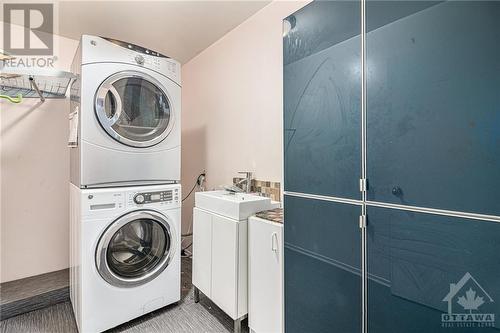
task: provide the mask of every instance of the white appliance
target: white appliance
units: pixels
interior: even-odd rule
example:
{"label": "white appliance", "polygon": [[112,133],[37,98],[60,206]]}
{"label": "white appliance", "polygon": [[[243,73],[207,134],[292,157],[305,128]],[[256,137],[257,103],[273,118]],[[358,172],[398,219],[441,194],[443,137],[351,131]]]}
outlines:
{"label": "white appliance", "polygon": [[70,296],[78,327],[81,333],[104,331],[147,313],[180,300],[180,256],[181,190],[180,185],[163,185],[94,189],[81,189],[70,183]]}
{"label": "white appliance", "polygon": [[180,63],[154,51],[129,43],[106,38],[83,35],[72,65],[72,70],[77,78],[71,85],[71,114],[78,113],[77,131],[78,135],[76,147],[71,150],[71,182],[81,188],[174,183],[180,181],[181,107]]}
{"label": "white appliance", "polygon": [[280,333],[284,332],[284,313],[283,280],[284,276],[283,271],[283,224],[270,221],[256,217],[250,217],[248,224],[248,249],[249,271],[248,309],[249,327],[252,333]]}

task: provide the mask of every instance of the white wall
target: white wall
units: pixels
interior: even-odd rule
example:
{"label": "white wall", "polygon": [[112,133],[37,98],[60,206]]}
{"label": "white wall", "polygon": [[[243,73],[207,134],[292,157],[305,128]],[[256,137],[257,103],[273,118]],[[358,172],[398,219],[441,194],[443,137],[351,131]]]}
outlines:
{"label": "white wall", "polygon": [[[282,19],[303,6],[306,2],[278,1],[270,4],[183,66],[183,85],[182,182],[185,195],[191,187],[197,175],[206,168],[209,187],[230,183],[236,172],[250,170],[260,179],[282,181]],[[66,147],[67,133],[68,100],[48,100],[41,105],[36,99],[27,99],[19,106],[0,100],[1,212],[0,283],[68,267],[68,209],[69,153]],[[56,36],[57,69],[68,70],[78,42]],[[183,206],[184,232],[191,220],[193,196]]]}
{"label": "white wall", "polygon": [[[69,226],[68,222],[69,206],[68,198],[69,166],[69,152],[66,146],[68,129],[69,100],[47,100],[41,105],[38,99],[26,99],[20,104],[12,104],[0,98],[0,113],[1,133],[0,140],[1,172],[1,228],[0,281],[4,282],[66,268],[68,267],[69,246],[68,241]],[[58,58],[54,65],[59,69],[68,70],[78,43],[73,40],[55,36],[55,54]]]}
{"label": "white wall", "polygon": [[[275,1],[258,12],[201,53],[182,67],[183,84],[182,137],[182,182],[184,194],[187,194],[199,173],[205,169],[207,173],[207,187],[211,188],[230,183],[238,171],[252,171],[257,179],[282,182],[282,66],[282,19],[304,6],[308,2],[286,1]],[[183,226],[185,232],[192,219],[193,196],[184,202],[183,211]]]}

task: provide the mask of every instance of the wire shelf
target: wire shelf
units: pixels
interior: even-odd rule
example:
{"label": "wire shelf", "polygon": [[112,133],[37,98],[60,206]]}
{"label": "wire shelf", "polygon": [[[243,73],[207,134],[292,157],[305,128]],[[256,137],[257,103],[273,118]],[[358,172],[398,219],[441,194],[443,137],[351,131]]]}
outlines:
{"label": "wire shelf", "polygon": [[65,98],[68,87],[74,75],[68,72],[63,71],[47,70],[3,69],[0,74],[0,94],[6,95],[11,97],[15,97],[20,94],[25,98],[40,98],[42,101],[46,98]]}

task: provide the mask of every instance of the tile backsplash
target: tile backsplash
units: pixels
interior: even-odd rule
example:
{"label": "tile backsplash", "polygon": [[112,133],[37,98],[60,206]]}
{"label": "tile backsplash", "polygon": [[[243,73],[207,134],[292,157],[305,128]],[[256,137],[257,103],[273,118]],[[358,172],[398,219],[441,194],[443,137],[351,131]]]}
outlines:
{"label": "tile backsplash", "polygon": [[[261,193],[262,195],[270,198],[275,201],[281,201],[281,186],[280,182],[265,181],[261,180],[252,179],[251,186],[251,192]],[[233,184],[235,184],[244,178],[240,178],[236,177],[233,180]]]}

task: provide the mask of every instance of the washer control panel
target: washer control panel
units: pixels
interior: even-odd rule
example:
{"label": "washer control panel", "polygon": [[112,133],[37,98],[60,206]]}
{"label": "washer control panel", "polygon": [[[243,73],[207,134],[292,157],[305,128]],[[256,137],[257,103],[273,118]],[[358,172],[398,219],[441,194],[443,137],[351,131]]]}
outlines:
{"label": "washer control panel", "polygon": [[150,192],[140,192],[135,194],[133,198],[134,202],[137,204],[162,203],[160,202],[178,202],[179,198],[179,189],[169,190]]}

